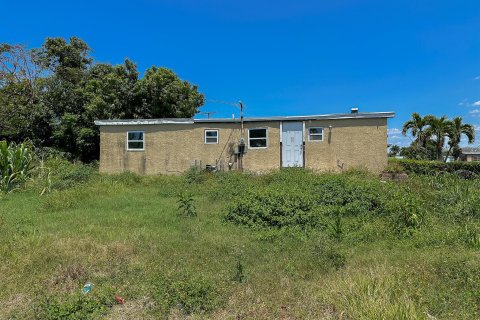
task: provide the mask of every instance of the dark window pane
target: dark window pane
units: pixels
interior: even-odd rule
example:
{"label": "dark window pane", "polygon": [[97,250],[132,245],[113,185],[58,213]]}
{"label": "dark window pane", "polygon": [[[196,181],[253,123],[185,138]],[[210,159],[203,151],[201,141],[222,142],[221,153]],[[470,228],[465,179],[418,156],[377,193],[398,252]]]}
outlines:
{"label": "dark window pane", "polygon": [[143,140],[143,132],[128,132],[128,140]]}
{"label": "dark window pane", "polygon": [[207,137],[206,139],[206,143],[217,143],[217,138],[215,137]]}
{"label": "dark window pane", "polygon": [[128,149],[143,149],[143,142],[129,142],[128,145]]}
{"label": "dark window pane", "polygon": [[311,134],[316,134],[323,133],[323,129],[321,128],[309,128],[310,135]]}
{"label": "dark window pane", "polygon": [[218,133],[217,131],[206,131],[206,136],[209,137],[216,137]]}
{"label": "dark window pane", "polygon": [[323,139],[323,135],[311,135],[310,138],[311,141],[322,141]]}
{"label": "dark window pane", "polygon": [[251,129],[250,131],[249,129],[249,134],[250,138],[266,138],[266,129]]}
{"label": "dark window pane", "polygon": [[267,145],[267,140],[265,139],[251,139],[250,142],[250,147],[253,148],[257,148],[266,147]]}

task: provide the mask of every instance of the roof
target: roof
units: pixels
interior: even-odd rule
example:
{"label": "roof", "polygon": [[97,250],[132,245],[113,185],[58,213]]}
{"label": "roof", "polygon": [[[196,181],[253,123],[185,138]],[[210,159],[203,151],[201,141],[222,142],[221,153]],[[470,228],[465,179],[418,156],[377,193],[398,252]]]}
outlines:
{"label": "roof", "polygon": [[[362,113],[329,114],[319,115],[297,116],[284,116],[262,117],[249,117],[244,118],[244,122],[257,122],[280,121],[294,121],[317,120],[357,119],[384,118],[393,118],[396,114],[393,112],[366,112]],[[146,125],[169,124],[183,124],[206,123],[239,123],[241,118],[218,118],[204,119],[182,118],[162,118],[160,119],[128,119],[106,120],[96,120],[94,124],[101,126],[114,125]]]}
{"label": "roof", "polygon": [[466,147],[462,148],[462,154],[468,155],[473,154],[480,154],[480,146],[478,147]]}

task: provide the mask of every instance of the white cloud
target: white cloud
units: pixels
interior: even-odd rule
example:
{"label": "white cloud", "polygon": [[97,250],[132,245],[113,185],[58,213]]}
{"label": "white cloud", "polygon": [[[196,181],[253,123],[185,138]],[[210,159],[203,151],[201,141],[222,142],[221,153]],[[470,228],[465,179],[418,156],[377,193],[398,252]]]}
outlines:
{"label": "white cloud", "polygon": [[474,109],[472,110],[471,110],[467,113],[472,117],[480,117],[480,109]]}
{"label": "white cloud", "polygon": [[480,105],[480,100],[473,102],[472,102],[467,99],[465,99],[458,103],[458,106],[463,107],[479,107]]}
{"label": "white cloud", "polygon": [[401,134],[401,130],[397,128],[390,128],[387,130],[387,134],[390,135]]}
{"label": "white cloud", "polygon": [[393,144],[397,145],[401,147],[410,145],[411,141],[412,140],[408,137],[404,136],[401,134],[401,130],[397,128],[392,128],[388,129],[388,143],[393,145]]}

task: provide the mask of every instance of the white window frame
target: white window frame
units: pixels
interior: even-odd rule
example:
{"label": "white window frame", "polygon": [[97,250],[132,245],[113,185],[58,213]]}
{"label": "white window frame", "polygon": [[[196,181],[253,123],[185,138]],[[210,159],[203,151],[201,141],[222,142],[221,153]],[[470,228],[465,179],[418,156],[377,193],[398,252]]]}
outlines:
{"label": "white window frame", "polygon": [[[248,131],[248,149],[267,149],[268,147],[268,128],[266,127],[259,127],[255,128],[249,128]],[[253,130],[258,130],[261,129],[265,130],[266,133],[265,138],[250,138],[250,131]],[[266,146],[264,147],[251,147],[250,145],[250,141],[251,139],[256,140],[266,139]]]}
{"label": "white window frame", "polygon": [[[131,131],[127,131],[126,140],[126,145],[127,151],[144,151],[145,149],[145,131],[139,130],[133,130]],[[129,140],[129,133],[137,133],[140,132],[142,133],[143,140]],[[129,146],[129,142],[142,142],[143,147],[141,149],[139,148],[130,148]]]}
{"label": "white window frame", "polygon": [[[311,142],[323,142],[324,140],[324,131],[325,133],[324,127],[308,127],[308,141]],[[321,129],[322,131],[322,133],[321,134],[317,133],[313,133],[313,134],[310,133],[310,129]],[[313,140],[312,141],[311,136],[320,136],[323,138],[320,140]]]}
{"label": "white window frame", "polygon": [[[219,142],[219,129],[205,129],[204,132],[204,143],[207,144],[218,144]],[[207,132],[216,132],[216,142],[207,142]],[[214,137],[210,137],[208,138],[212,138]]]}

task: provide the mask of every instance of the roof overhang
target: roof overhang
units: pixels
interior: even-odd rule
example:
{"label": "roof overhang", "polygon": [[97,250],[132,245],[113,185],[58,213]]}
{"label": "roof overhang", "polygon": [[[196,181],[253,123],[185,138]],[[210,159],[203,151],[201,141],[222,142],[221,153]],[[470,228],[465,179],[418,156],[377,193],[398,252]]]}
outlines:
{"label": "roof overhang", "polygon": [[[245,118],[244,117],[243,122],[258,122],[281,121],[297,121],[320,120],[358,119],[392,118],[395,116],[395,112],[367,112],[365,113],[328,114],[322,115],[294,116],[255,117]],[[101,126],[138,125],[148,125],[171,124],[183,124],[206,123],[240,123],[241,119],[239,118],[221,118],[203,119],[181,118],[164,118],[162,119],[137,119],[115,120],[96,120],[94,124]]]}
{"label": "roof overhang", "polygon": [[[244,122],[257,122],[280,121],[295,121],[318,120],[327,120],[350,119],[357,119],[380,118],[393,118],[396,114],[393,112],[373,112],[371,113],[357,113],[335,114],[316,115],[298,116],[285,116],[263,117],[258,117],[244,118]],[[212,118],[214,119],[193,119],[197,123],[201,123],[236,122],[240,122],[240,118],[228,118],[218,119]]]}
{"label": "roof overhang", "polygon": [[165,118],[163,119],[136,119],[114,120],[95,120],[94,123],[100,126],[108,126],[129,125],[148,125],[171,124],[193,124],[195,120],[188,118],[175,118],[169,119]]}

